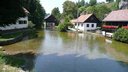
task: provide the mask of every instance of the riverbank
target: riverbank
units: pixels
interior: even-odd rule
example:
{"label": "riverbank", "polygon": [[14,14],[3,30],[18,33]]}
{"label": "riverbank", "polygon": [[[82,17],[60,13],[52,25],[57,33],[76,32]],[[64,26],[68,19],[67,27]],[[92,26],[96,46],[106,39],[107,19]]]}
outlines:
{"label": "riverbank", "polygon": [[26,39],[26,36],[29,40],[30,39],[37,37],[36,30],[32,29],[23,29],[21,30],[7,31],[6,31],[2,33],[1,32],[0,42],[0,46],[8,45],[13,44],[15,43]]}
{"label": "riverbank", "polygon": [[6,72],[27,72],[25,71],[31,72],[29,71],[33,72],[34,62],[36,55],[35,53],[29,52],[23,53],[13,54],[9,54],[4,52],[2,53],[1,51],[0,58],[0,62],[1,60],[0,65],[1,68],[0,69],[1,72],[5,71]]}

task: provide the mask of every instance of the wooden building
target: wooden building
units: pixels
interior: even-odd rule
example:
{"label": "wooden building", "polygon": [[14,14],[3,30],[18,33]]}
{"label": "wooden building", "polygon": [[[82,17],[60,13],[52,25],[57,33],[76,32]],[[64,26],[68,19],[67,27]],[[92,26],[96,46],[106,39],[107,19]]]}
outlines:
{"label": "wooden building", "polygon": [[128,26],[128,9],[123,9],[125,10],[121,10],[113,11],[109,14],[108,14],[106,18],[103,19],[103,23],[104,23],[102,27],[104,30],[115,30],[120,27],[124,27]]}
{"label": "wooden building", "polygon": [[44,20],[45,20],[44,24],[44,28],[54,28],[57,23],[57,19],[52,15],[47,15]]}

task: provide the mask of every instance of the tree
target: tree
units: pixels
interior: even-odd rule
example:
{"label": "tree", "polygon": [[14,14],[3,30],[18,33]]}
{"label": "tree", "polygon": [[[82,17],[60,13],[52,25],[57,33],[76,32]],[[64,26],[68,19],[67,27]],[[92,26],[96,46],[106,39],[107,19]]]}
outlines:
{"label": "tree", "polygon": [[111,3],[112,5],[111,6],[111,10],[118,10],[119,8],[119,3],[115,2]]}
{"label": "tree", "polygon": [[78,7],[79,8],[85,5],[85,0],[80,0],[76,3]]}
{"label": "tree", "polygon": [[43,7],[41,5],[39,0],[22,0],[23,2],[23,6],[28,9],[29,13],[30,11],[29,20],[33,22],[32,23],[36,24],[35,25],[35,28],[41,28],[42,25],[44,20],[45,15],[45,11]]}
{"label": "tree", "polygon": [[114,2],[114,0],[106,0],[106,2],[110,2],[108,3]]}
{"label": "tree", "polygon": [[90,2],[89,2],[91,6],[92,6],[97,4],[97,0],[90,0]]}
{"label": "tree", "polygon": [[56,23],[59,23],[61,16],[60,12],[58,7],[57,7],[53,9],[51,14],[54,16],[56,17],[54,18],[56,18],[58,22]]}
{"label": "tree", "polygon": [[58,31],[62,32],[66,32],[68,30],[68,26],[69,26],[73,25],[70,23],[70,19],[67,17],[65,17],[64,22],[60,24],[59,25],[57,29],[58,29]]}
{"label": "tree", "polygon": [[68,18],[72,19],[77,17],[77,12],[78,8],[76,4],[74,2],[70,1],[69,2],[68,0],[64,2],[63,5],[63,17],[68,16]]}
{"label": "tree", "polygon": [[122,0],[116,0],[117,4],[118,3]]}
{"label": "tree", "polygon": [[87,7],[85,11],[89,14],[91,13],[95,13],[93,14],[97,13],[96,7],[94,6],[91,6]]}
{"label": "tree", "polygon": [[105,16],[107,14],[112,10],[105,5],[103,4],[97,4],[99,5],[91,6],[87,7],[85,11],[87,12],[85,13],[90,13],[88,14],[92,13],[96,15],[101,21]]}
{"label": "tree", "polygon": [[35,28],[40,29],[42,27],[43,23],[44,20],[43,20],[45,16],[45,11],[43,7],[39,4],[37,4],[37,8],[36,9],[32,15],[31,19],[34,24],[35,24]]}
{"label": "tree", "polygon": [[110,11],[111,13],[111,9],[107,7],[107,6],[103,4],[98,4],[100,5],[96,5],[96,12],[97,10],[96,15],[100,20],[102,20],[106,17],[104,16],[109,13]]}

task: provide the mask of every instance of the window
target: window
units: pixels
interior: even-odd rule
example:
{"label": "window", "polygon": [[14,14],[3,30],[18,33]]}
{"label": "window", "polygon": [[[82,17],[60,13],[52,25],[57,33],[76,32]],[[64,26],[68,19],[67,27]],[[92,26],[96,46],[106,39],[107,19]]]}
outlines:
{"label": "window", "polygon": [[78,22],[78,27],[80,25]]}
{"label": "window", "polygon": [[21,20],[20,19],[19,24],[27,24],[27,21],[25,20]]}
{"label": "window", "polygon": [[92,27],[94,27],[94,24],[92,24]]}
{"label": "window", "polygon": [[89,24],[87,24],[87,27],[89,27]]}
{"label": "window", "polygon": [[27,21],[25,19],[23,24],[27,24]]}
{"label": "window", "polygon": [[19,24],[23,24],[23,22],[21,21],[19,21]]}
{"label": "window", "polygon": [[76,22],[75,25],[76,26],[77,26]]}
{"label": "window", "polygon": [[83,27],[83,24],[80,25]]}

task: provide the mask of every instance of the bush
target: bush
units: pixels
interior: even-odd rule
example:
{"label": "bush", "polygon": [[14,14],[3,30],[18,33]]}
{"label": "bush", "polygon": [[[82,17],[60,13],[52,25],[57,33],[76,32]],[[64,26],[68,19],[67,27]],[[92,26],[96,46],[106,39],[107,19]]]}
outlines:
{"label": "bush", "polygon": [[123,28],[118,29],[114,34],[114,37],[113,38],[118,41],[126,43],[128,43],[128,30]]}
{"label": "bush", "polygon": [[58,28],[57,26],[58,31],[65,32],[66,32],[68,28],[68,24],[66,23],[63,23],[59,24]]}
{"label": "bush", "polygon": [[71,26],[72,25],[69,20],[69,18],[65,18],[64,22],[59,24],[57,28],[59,30],[57,31],[66,32],[68,30],[68,26]]}

